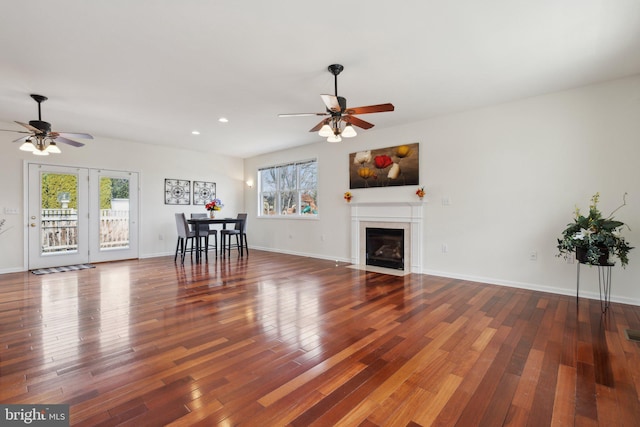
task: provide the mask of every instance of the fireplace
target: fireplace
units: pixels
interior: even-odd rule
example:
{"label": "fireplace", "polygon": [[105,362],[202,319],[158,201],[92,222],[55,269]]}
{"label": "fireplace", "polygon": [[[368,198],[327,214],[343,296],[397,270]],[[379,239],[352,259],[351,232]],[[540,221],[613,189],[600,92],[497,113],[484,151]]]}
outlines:
{"label": "fireplace", "polygon": [[367,227],[365,234],[366,258],[366,265],[404,270],[404,229],[390,228],[373,228]]}
{"label": "fireplace", "polygon": [[[412,273],[422,273],[423,235],[423,200],[414,202],[351,202],[351,251],[353,268],[370,269],[372,271],[385,270],[391,274],[402,275]],[[402,258],[403,267],[381,267],[368,264],[366,237],[367,229],[377,229],[398,230],[403,235]]]}

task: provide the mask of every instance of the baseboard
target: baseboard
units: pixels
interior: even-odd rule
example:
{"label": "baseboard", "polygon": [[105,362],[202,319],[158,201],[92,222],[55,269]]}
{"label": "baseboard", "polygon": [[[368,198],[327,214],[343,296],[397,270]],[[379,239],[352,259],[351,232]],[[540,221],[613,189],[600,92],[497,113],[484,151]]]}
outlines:
{"label": "baseboard", "polygon": [[10,273],[23,272],[28,270],[25,268],[7,268],[5,269],[0,269],[0,274],[6,274]]}
{"label": "baseboard", "polygon": [[152,258],[167,256],[173,256],[175,255],[175,251],[170,251],[172,252],[166,252],[147,254],[142,254],[138,257],[141,259]]}
{"label": "baseboard", "polygon": [[313,258],[326,260],[338,262],[342,262],[351,263],[351,258],[337,258],[332,256],[328,256],[321,255],[314,253],[306,253],[295,251],[288,251],[286,250],[254,246],[249,246],[249,249],[253,249],[258,250],[270,252],[281,253],[291,255]]}
{"label": "baseboard", "polygon": [[[486,277],[464,275],[433,270],[423,270],[423,274],[462,280],[509,287],[536,291],[569,296],[575,296],[576,294],[574,289],[559,288],[546,286],[538,284],[510,281]],[[640,306],[640,300],[636,299],[611,295],[611,302]],[[600,299],[600,295],[594,292],[584,291],[581,290],[579,296],[583,298],[598,300]]]}

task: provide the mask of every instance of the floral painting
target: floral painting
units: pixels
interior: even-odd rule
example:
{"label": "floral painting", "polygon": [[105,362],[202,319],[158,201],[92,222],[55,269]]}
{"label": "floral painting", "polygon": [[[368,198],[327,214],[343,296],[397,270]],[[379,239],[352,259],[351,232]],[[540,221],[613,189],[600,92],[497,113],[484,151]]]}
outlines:
{"label": "floral painting", "polygon": [[358,152],[349,154],[350,189],[394,186],[419,185],[419,143],[408,144],[385,148]]}

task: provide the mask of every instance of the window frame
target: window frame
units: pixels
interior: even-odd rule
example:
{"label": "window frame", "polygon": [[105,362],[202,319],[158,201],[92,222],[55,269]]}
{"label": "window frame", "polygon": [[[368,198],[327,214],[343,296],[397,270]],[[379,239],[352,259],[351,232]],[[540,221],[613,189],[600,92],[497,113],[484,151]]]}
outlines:
{"label": "window frame", "polygon": [[[319,214],[318,205],[318,162],[317,158],[311,158],[309,159],[295,161],[260,167],[257,172],[257,196],[258,200],[257,213],[257,218],[278,218],[313,219],[318,218]],[[313,200],[309,206],[316,205],[316,213],[304,213],[302,209],[296,208],[294,212],[285,213],[289,208],[282,203],[284,195],[288,193],[293,193],[295,203],[291,205],[298,207],[303,205],[303,194],[310,193]],[[315,171],[315,177],[311,180],[315,185],[308,186],[301,178],[302,171],[301,166],[308,164],[313,164]],[[294,173],[287,176],[292,176],[295,181],[295,188],[286,186],[282,179],[282,174],[283,168],[295,167]],[[263,174],[271,171],[271,176],[276,179],[269,183],[269,190],[264,191]],[[265,197],[267,198],[266,204],[273,200],[273,213],[265,213]],[[269,204],[269,210],[271,210],[271,204]]]}

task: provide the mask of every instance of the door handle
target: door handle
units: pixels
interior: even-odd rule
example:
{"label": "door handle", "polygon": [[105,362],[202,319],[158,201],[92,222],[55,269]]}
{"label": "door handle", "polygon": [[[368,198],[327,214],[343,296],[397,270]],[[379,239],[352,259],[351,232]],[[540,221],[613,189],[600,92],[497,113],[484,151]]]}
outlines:
{"label": "door handle", "polygon": [[36,227],[36,224],[35,223],[31,223],[30,226],[32,227]]}

